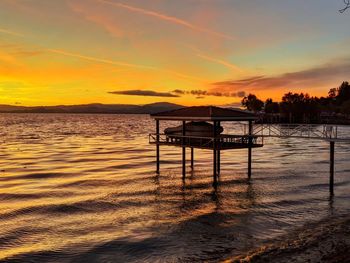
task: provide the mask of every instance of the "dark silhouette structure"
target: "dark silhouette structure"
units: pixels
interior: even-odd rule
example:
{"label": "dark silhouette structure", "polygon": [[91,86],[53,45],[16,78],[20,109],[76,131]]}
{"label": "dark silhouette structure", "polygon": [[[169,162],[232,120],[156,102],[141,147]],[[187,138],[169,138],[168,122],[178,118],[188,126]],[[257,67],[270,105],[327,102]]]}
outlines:
{"label": "dark silhouette structure", "polygon": [[[257,120],[256,115],[249,112],[234,109],[222,108],[211,106],[202,106],[198,107],[189,107],[150,115],[156,120],[156,134],[149,134],[149,142],[156,145],[156,170],[158,174],[160,170],[160,146],[163,145],[182,147],[182,176],[184,181],[186,174],[186,148],[191,148],[191,167],[193,170],[194,164],[194,148],[212,150],[213,154],[213,184],[216,186],[221,167],[220,158],[222,150],[239,149],[248,148],[248,178],[251,178],[252,158],[252,149],[256,147],[263,147],[264,137],[295,138],[314,139],[326,141],[330,143],[330,166],[329,189],[332,196],[334,192],[334,164],[335,142],[350,142],[350,138],[344,137],[338,135],[338,126],[330,125],[295,124],[291,125],[257,124],[253,125],[253,121]],[[241,135],[221,134],[223,130],[220,124],[225,121],[234,122],[247,122],[247,127]],[[181,121],[182,125],[175,127],[165,129],[164,133],[160,133],[160,121]]]}
{"label": "dark silhouette structure", "polygon": [[[220,157],[222,149],[224,150],[248,148],[248,177],[251,178],[252,148],[264,146],[262,142],[258,142],[258,137],[253,135],[253,122],[256,118],[255,114],[248,112],[235,109],[222,108],[211,106],[200,106],[198,107],[191,107],[170,111],[153,114],[150,116],[156,120],[156,134],[150,134],[150,143],[156,145],[156,168],[158,174],[160,167],[160,145],[176,146],[182,148],[182,175],[184,180],[186,175],[186,148],[191,148],[191,166],[193,169],[194,163],[194,149],[208,149],[213,151],[213,180],[215,185],[217,182],[217,178],[220,173]],[[248,123],[249,128],[247,134],[241,135],[220,134],[221,122],[236,122],[243,121]],[[182,121],[181,133],[165,134],[160,134],[160,120],[173,121]],[[200,122],[212,123],[212,130],[210,133],[201,131],[200,129],[195,132],[189,131],[189,122],[193,123]],[[176,127],[173,129],[176,131]]]}
{"label": "dark silhouette structure", "polygon": [[242,106],[252,111],[259,113],[259,123],[322,123],[345,124],[350,124],[350,84],[345,80],[339,87],[330,89],[327,97],[313,97],[306,93],[297,93],[289,92],[284,94],[280,102],[275,102],[271,99],[267,99],[264,103],[254,95],[250,94],[242,100]]}

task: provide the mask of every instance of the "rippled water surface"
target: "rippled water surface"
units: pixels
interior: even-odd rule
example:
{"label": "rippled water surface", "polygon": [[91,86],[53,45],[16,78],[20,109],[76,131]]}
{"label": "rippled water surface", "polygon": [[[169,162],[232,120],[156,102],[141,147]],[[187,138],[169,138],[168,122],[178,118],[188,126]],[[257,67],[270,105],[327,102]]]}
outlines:
{"label": "rippled water surface", "polygon": [[[161,147],[161,172],[158,177],[155,173],[155,155],[154,146],[148,144],[148,133],[154,132],[154,122],[147,115],[76,115],[42,114],[1,114],[0,119],[0,259],[28,262],[97,262],[216,261],[240,254],[248,249],[257,247],[265,241],[287,233],[296,228],[331,215],[341,216],[350,212],[350,144],[336,144],[336,159],[335,196],[331,199],[328,191],[329,169],[329,144],[323,141],[294,139],[265,139],[265,147],[253,150],[253,178],[248,182],[246,171],[247,150],[233,150],[223,152],[219,187],[213,190],[212,183],[211,151],[195,150],[195,168],[193,173],[188,166],[186,182],[181,181],[181,148]],[[341,132],[350,136],[350,127],[342,127]],[[240,129],[227,123],[226,130]]]}

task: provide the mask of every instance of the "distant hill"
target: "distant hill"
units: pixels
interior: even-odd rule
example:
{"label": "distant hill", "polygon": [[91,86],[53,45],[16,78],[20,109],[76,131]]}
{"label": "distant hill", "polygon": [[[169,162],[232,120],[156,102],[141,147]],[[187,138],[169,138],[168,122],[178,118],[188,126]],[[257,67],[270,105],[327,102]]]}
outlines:
{"label": "distant hill", "polygon": [[143,105],[121,104],[99,104],[99,103],[79,105],[69,105],[47,106],[26,107],[24,106],[0,105],[0,113],[84,113],[107,114],[150,114],[170,110],[178,109],[184,107],[176,104],[164,102],[158,102],[160,103],[155,103]]}

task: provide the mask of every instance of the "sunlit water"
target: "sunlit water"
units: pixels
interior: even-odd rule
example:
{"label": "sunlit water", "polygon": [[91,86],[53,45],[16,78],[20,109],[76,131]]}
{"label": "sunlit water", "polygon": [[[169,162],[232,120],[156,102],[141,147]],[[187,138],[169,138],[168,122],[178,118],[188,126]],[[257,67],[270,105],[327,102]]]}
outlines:
{"label": "sunlit water", "polygon": [[[215,190],[212,186],[212,152],[203,150],[195,150],[195,169],[193,174],[188,166],[186,182],[181,181],[181,148],[161,147],[161,172],[158,177],[155,172],[155,155],[154,146],[148,144],[148,133],[154,132],[154,122],[147,115],[117,115],[1,114],[0,122],[0,259],[28,262],[97,262],[216,261],[237,255],[249,249],[257,247],[263,242],[288,233],[305,224],[322,219],[330,215],[344,215],[350,213],[350,144],[336,144],[336,158],[335,197],[331,200],[328,191],[329,169],[329,144],[323,141],[294,139],[267,139],[264,147],[253,150],[253,173],[251,181],[247,181],[247,150],[233,150],[223,152],[219,187]],[[350,135],[350,127],[343,127],[341,132]],[[225,130],[233,130],[232,124]]]}

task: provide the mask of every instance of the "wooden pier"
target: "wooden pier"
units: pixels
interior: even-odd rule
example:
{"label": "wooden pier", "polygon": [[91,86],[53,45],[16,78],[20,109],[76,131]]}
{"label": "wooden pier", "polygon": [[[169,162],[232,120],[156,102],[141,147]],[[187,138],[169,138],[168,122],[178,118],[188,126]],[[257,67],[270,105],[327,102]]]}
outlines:
{"label": "wooden pier", "polygon": [[[194,165],[194,149],[207,149],[213,151],[213,183],[217,185],[217,177],[219,176],[221,168],[221,151],[225,150],[242,149],[248,149],[247,157],[248,159],[248,176],[250,179],[251,173],[252,153],[252,149],[263,146],[262,138],[252,134],[253,130],[253,122],[257,117],[253,114],[245,111],[222,108],[211,106],[203,106],[199,107],[190,107],[151,115],[156,121],[156,134],[149,134],[149,142],[156,145],[156,170],[158,174],[160,170],[160,145],[174,146],[182,148],[182,175],[184,180],[186,175],[186,148],[191,148],[191,169]],[[249,128],[249,134],[244,135],[216,134],[222,122],[239,122],[247,122]],[[186,134],[186,122],[208,122],[212,123],[213,130],[211,136],[195,136]],[[181,134],[172,135],[160,133],[160,121],[182,121],[182,130]]]}
{"label": "wooden pier", "polygon": [[[150,144],[156,145],[156,172],[160,173],[160,146],[164,145],[178,147],[182,147],[182,177],[185,181],[186,171],[186,148],[191,148],[191,168],[194,169],[194,149],[203,149],[212,150],[213,154],[213,184],[216,185],[221,168],[221,151],[226,150],[247,149],[247,161],[248,165],[247,170],[248,178],[252,177],[252,152],[253,148],[263,147],[265,137],[316,139],[329,142],[330,148],[329,154],[330,158],[330,166],[329,189],[331,195],[334,195],[334,178],[335,142],[350,142],[350,138],[343,138],[338,135],[338,127],[334,125],[295,124],[289,125],[263,124],[252,125],[256,118],[255,114],[239,110],[215,107],[213,106],[202,106],[200,107],[191,107],[150,115],[156,122],[156,133],[148,135]],[[194,136],[186,133],[186,123],[191,122],[204,122],[212,123],[213,130],[211,136]],[[217,129],[222,122],[233,122],[246,123],[243,134],[242,135],[232,134],[217,134]],[[165,134],[160,132],[160,121],[182,121],[182,129],[180,134]]]}
{"label": "wooden pier", "polygon": [[268,137],[287,138],[296,138],[305,139],[320,140],[324,141],[329,142],[330,148],[329,147],[330,165],[329,191],[332,196],[334,193],[334,185],[335,163],[335,143],[350,143],[350,137],[339,136],[338,131],[338,125],[334,125],[324,124],[321,125],[317,124],[284,124],[280,125],[272,124],[259,124],[254,126],[253,131],[253,135],[258,136],[264,138]]}

